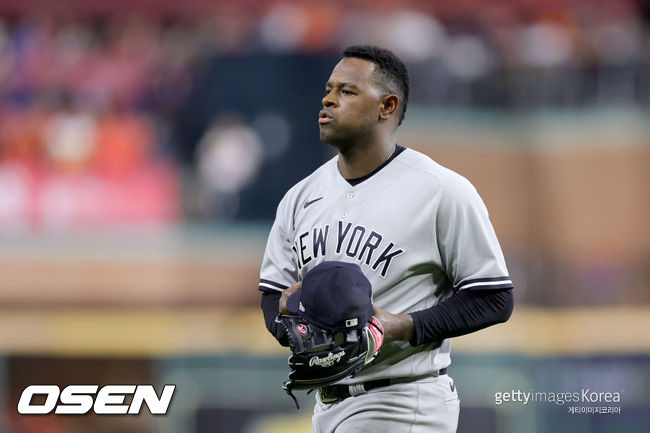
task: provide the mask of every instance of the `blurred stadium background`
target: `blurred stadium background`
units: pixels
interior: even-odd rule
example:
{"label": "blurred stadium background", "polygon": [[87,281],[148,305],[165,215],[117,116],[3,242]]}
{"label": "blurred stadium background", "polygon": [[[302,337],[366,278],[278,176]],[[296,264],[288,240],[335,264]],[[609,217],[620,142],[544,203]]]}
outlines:
{"label": "blurred stadium background", "polygon": [[[390,47],[408,62],[412,79],[412,100],[399,143],[421,151],[472,180],[487,203],[516,285],[517,306],[509,323],[455,340],[451,375],[456,379],[462,404],[459,432],[650,432],[650,44],[650,3],[646,0],[508,0],[503,2],[423,0],[282,1],[128,0],[0,0],[0,405],[0,432],[17,433],[131,432],[136,433],[261,433],[310,431],[311,396],[302,396],[303,408],[297,412],[279,387],[287,373],[286,354],[264,330],[257,289],[258,270],[275,208],[283,193],[333,154],[318,141],[316,119],[324,84],[343,47],[360,41]],[[28,384],[174,383],[178,387],[168,416],[111,417],[17,416],[16,399]],[[569,414],[567,404],[495,404],[495,392],[517,391],[572,392],[582,390],[622,392],[621,414]]]}

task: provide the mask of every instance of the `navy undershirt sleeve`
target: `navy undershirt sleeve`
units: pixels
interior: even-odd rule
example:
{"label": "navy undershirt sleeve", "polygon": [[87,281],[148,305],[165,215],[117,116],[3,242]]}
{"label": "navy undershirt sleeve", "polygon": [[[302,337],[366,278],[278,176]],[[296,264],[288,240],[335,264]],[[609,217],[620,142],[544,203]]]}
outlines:
{"label": "navy undershirt sleeve", "polygon": [[281,292],[262,292],[261,304],[267,329],[276,339],[283,346],[289,346],[288,339],[282,328],[275,322],[275,318],[279,315],[279,301],[281,296]]}
{"label": "navy undershirt sleeve", "polygon": [[468,289],[459,291],[449,298],[430,308],[412,313],[415,329],[415,337],[411,342],[412,346],[439,341],[444,339],[464,335],[498,323],[502,323],[508,320],[514,307],[513,288],[508,289],[482,290],[476,290]]}

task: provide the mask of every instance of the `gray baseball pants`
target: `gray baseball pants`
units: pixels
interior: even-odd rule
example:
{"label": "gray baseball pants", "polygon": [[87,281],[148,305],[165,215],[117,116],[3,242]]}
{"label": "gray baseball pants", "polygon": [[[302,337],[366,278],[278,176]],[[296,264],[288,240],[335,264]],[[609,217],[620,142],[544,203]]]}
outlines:
{"label": "gray baseball pants", "polygon": [[456,433],[459,414],[459,398],[452,378],[447,375],[435,377],[428,377],[412,382],[395,384],[370,390],[363,394],[345,399],[339,402],[331,404],[322,403],[317,392],[312,424],[315,433]]}

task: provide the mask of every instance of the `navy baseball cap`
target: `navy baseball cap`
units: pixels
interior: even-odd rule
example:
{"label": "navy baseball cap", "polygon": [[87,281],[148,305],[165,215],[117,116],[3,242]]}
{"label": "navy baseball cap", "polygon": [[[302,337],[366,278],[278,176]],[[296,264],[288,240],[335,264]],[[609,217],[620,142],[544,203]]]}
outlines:
{"label": "navy baseball cap", "polygon": [[371,285],[357,264],[335,261],[325,261],[316,266],[306,274],[303,280],[301,289],[289,297],[287,301],[287,309],[291,312],[312,323],[322,328],[334,331],[349,329],[360,329],[371,320],[373,312],[371,299],[372,293]]}

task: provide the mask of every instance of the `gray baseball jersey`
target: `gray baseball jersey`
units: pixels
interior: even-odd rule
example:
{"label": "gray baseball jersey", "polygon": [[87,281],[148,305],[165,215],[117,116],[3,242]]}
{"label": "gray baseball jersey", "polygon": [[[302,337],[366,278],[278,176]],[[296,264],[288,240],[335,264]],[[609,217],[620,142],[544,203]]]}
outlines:
{"label": "gray baseball jersey", "polygon": [[[332,260],[357,263],[373,286],[373,304],[397,315],[429,308],[452,294],[454,290],[508,288],[512,286],[503,255],[483,202],[476,190],[464,177],[438,164],[422,153],[407,148],[369,178],[352,187],[338,171],[338,156],[331,159],[288,191],[278,206],[276,218],[270,233],[261,270],[259,289],[263,291],[281,291],[301,279],[312,268],[323,261]],[[412,346],[407,342],[390,342],[385,344],[375,363],[367,366],[356,376],[340,382],[350,384],[381,378],[419,376],[434,372],[450,364],[450,341],[445,339],[442,343]],[[441,269],[437,273],[409,278],[394,286],[412,265],[434,262]]]}

